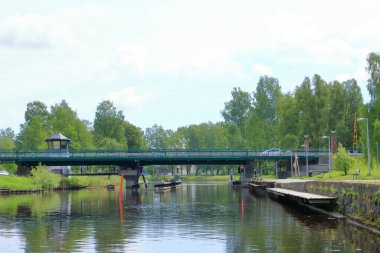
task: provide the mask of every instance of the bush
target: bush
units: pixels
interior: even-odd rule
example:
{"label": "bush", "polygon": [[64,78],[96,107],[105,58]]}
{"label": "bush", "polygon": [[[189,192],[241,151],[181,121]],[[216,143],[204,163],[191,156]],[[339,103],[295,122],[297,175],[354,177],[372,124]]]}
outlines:
{"label": "bush", "polygon": [[338,152],[334,155],[333,159],[334,163],[334,170],[341,171],[343,171],[346,176],[348,172],[352,167],[354,163],[354,158],[350,156],[350,153],[346,151],[342,144],[339,144],[338,148]]}
{"label": "bush", "polygon": [[56,188],[60,185],[61,177],[60,175],[55,174],[49,170],[44,166],[37,166],[37,168],[33,169],[31,172],[32,180],[33,184],[37,186],[37,188],[47,189],[51,189]]}

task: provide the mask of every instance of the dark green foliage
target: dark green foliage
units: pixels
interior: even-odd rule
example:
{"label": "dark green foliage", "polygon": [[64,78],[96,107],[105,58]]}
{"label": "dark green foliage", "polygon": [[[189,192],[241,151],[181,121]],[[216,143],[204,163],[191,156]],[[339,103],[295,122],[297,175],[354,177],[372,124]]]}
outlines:
{"label": "dark green foliage", "polygon": [[124,122],[125,132],[125,137],[127,140],[129,149],[143,149],[147,147],[147,145],[143,136],[143,132],[141,129],[126,121]]}
{"label": "dark green foliage", "polygon": [[97,108],[95,116],[94,125],[94,138],[96,146],[101,148],[104,142],[103,140],[104,138],[113,139],[116,143],[120,144],[120,147],[128,147],[127,141],[125,137],[125,133],[124,116],[122,111],[117,111],[112,102],[107,100],[100,103]]}

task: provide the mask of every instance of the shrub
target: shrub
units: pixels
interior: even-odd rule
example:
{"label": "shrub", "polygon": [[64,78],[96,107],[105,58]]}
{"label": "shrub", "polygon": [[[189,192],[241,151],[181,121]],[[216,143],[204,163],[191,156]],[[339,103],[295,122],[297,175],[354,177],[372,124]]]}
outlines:
{"label": "shrub", "polygon": [[333,158],[334,162],[334,170],[341,171],[343,171],[347,176],[347,172],[350,170],[354,163],[354,159],[353,159],[343,146],[342,144],[339,144],[338,148],[338,152],[335,154]]}
{"label": "shrub", "polygon": [[58,187],[60,184],[61,178],[62,177],[56,174],[55,174],[49,170],[44,166],[39,165],[39,166],[31,171],[32,180],[33,184],[37,186],[37,188],[48,189],[52,189]]}

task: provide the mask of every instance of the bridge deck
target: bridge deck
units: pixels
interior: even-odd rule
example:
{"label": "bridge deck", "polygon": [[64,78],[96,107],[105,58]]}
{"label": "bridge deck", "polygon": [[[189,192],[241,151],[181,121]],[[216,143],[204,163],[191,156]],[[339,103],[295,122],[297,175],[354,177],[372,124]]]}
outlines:
{"label": "bridge deck", "polygon": [[303,192],[301,192],[290,190],[279,188],[267,188],[267,191],[277,196],[284,197],[293,200],[299,201],[303,203],[312,204],[328,204],[335,203],[336,199],[336,197],[331,197],[320,195]]}
{"label": "bridge deck", "polygon": [[[142,166],[147,165],[191,164],[240,164],[254,160],[263,161],[267,160],[288,161],[294,159],[294,152],[286,151],[274,155],[260,151],[252,150],[221,150],[215,149],[211,150],[205,149],[194,150],[174,149],[169,149],[157,150],[154,149],[150,150],[70,150],[70,152],[52,152],[48,150],[12,151],[6,151],[0,150],[0,162],[12,162],[33,165],[40,163],[47,165],[113,165],[138,164]],[[320,156],[327,156],[326,152],[315,151],[317,152],[297,152],[298,159],[303,160],[308,159],[309,161],[318,160]]]}

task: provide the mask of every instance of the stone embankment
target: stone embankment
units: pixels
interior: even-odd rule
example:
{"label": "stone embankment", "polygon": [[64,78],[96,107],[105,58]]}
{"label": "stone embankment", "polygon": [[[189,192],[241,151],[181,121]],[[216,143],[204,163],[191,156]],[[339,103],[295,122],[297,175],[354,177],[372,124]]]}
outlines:
{"label": "stone embankment", "polygon": [[376,229],[380,229],[380,182],[374,181],[339,181],[335,182],[331,181],[294,180],[273,180],[275,187],[298,191],[323,195],[333,197],[337,197],[337,203],[336,210],[347,217],[366,225],[374,226]]}

